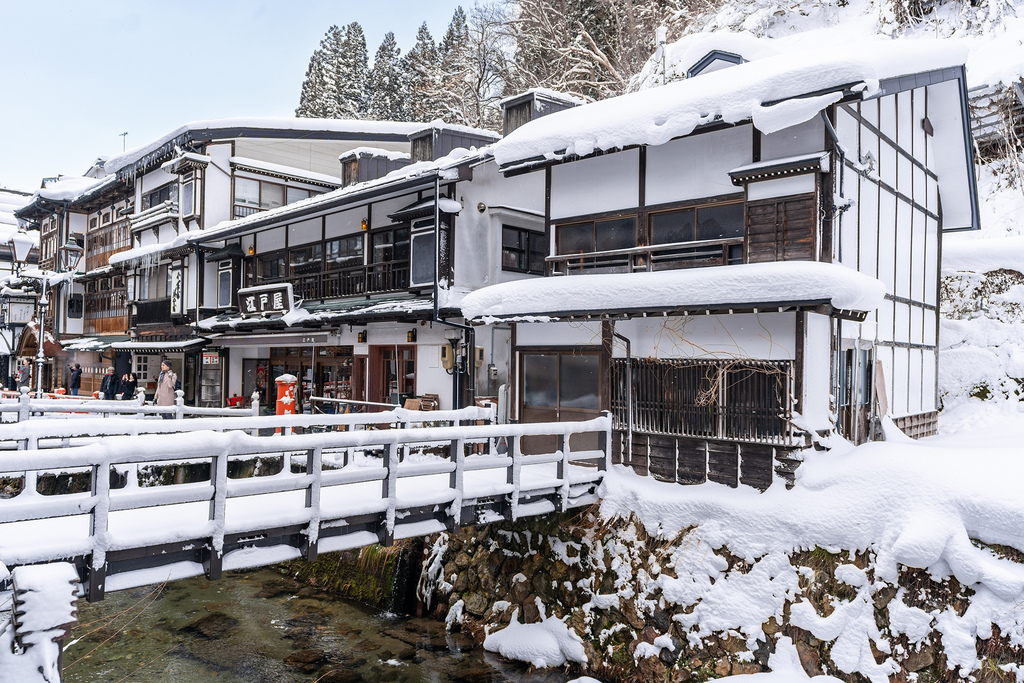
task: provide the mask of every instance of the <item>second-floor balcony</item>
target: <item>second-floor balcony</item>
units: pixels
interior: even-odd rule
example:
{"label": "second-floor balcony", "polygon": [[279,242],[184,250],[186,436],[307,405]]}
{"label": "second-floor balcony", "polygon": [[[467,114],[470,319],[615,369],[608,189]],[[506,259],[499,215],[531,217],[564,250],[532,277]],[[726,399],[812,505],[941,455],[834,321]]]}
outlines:
{"label": "second-floor balcony", "polygon": [[153,299],[133,302],[129,307],[130,317],[130,326],[135,327],[140,325],[153,324],[169,324],[171,321],[170,308],[171,298],[167,298]]}
{"label": "second-floor balcony", "polygon": [[408,261],[392,261],[387,262],[327,271],[318,271],[304,274],[296,273],[289,277],[261,279],[259,284],[273,284],[279,282],[291,282],[295,295],[304,300],[321,300],[371,294],[395,292],[408,290],[410,283],[410,265]]}
{"label": "second-floor balcony", "polygon": [[738,264],[743,262],[743,238],[730,238],[725,239],[679,242],[594,252],[556,255],[546,258],[552,275],[561,275],[604,272],[613,273],[666,270],[683,268]]}

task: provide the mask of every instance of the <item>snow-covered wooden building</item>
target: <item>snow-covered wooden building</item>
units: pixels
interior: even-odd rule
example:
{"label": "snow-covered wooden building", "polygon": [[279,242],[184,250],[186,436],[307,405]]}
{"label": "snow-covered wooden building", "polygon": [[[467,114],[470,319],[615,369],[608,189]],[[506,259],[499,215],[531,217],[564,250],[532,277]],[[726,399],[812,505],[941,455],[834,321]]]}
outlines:
{"label": "snow-covered wooden building", "polygon": [[[409,134],[410,155],[365,147],[342,155],[344,187],[287,207],[225,223],[189,237],[200,258],[199,332],[210,341],[203,355],[218,359],[225,398],[250,396],[254,390],[273,401],[275,378],[286,373],[301,378],[300,409],[338,409],[337,400],[393,405],[418,396],[441,408],[471,404],[475,395],[494,395],[507,378],[509,329],[490,328],[477,334],[464,321],[458,304],[466,292],[491,284],[520,278],[543,270],[543,179],[535,176],[503,177],[484,148],[497,140],[496,134],[435,121]],[[222,395],[211,393],[202,399],[218,405]],[[502,235],[511,246],[502,252]]]}
{"label": "snow-covered wooden building", "polygon": [[686,80],[557,113],[520,127],[494,146],[493,153],[504,175],[544,178],[544,222],[547,277],[487,287],[464,298],[463,313],[473,322],[512,324],[515,418],[525,421],[581,419],[609,409],[615,418],[614,458],[665,480],[769,486],[775,476],[789,477],[796,464],[792,453],[833,432],[856,442],[880,437],[880,418],[887,417],[915,437],[935,430],[939,264],[942,231],[977,228],[978,216],[964,71],[946,48],[892,41],[855,55],[787,54],[746,60],[695,59]]}
{"label": "snow-covered wooden building", "polygon": [[[262,117],[246,117],[192,122],[116,157],[98,160],[83,178],[63,178],[37,193],[18,215],[43,227],[43,254],[50,242],[63,244],[68,235],[81,235],[86,250],[74,288],[65,290],[55,312],[63,317],[48,327],[59,332],[67,360],[79,361],[85,370],[83,392],[97,388],[105,367],[113,363],[118,376],[130,370],[137,374],[140,386],[153,390],[162,358],[168,358],[181,378],[188,403],[197,402],[203,382],[219,383],[219,374],[201,363],[204,340],[196,336],[194,324],[199,317],[197,294],[202,285],[197,252],[186,241],[189,234],[231,219],[262,212],[336,189],[342,184],[339,155],[369,144],[399,154],[409,152],[408,134],[420,128],[417,124]],[[47,387],[64,382],[60,376],[46,382]],[[63,371],[64,360],[55,369]]]}

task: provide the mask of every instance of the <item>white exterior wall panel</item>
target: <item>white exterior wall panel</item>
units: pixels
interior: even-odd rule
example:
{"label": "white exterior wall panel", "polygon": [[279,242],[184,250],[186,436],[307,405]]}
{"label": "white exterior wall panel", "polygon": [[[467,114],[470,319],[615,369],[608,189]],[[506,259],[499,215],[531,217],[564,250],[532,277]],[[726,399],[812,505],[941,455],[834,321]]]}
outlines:
{"label": "white exterior wall panel", "polygon": [[554,219],[636,208],[639,198],[639,150],[634,149],[610,154],[552,167],[551,216]]}

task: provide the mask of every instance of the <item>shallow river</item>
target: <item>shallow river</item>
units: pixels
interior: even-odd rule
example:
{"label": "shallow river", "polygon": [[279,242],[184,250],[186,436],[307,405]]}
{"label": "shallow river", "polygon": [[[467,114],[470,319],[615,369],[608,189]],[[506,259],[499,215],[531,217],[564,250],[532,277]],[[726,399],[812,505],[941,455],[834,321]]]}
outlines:
{"label": "shallow river", "polygon": [[201,578],[109,594],[104,601],[94,604],[79,602],[79,620],[64,656],[65,683],[173,682],[177,683],[246,682],[266,681],[285,682],[355,683],[365,681],[490,683],[508,681],[520,683],[564,683],[568,678],[556,671],[528,672],[523,666],[501,660],[475,647],[461,634],[445,634],[444,625],[425,619],[396,618],[351,602],[338,600],[269,569],[248,573],[226,575],[222,581],[209,582]]}

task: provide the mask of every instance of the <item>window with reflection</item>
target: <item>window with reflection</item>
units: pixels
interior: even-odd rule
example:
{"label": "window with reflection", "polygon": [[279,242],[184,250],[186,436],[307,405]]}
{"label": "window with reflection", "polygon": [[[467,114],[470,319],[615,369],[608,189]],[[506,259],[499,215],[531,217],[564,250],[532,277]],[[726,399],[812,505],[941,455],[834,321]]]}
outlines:
{"label": "window with reflection", "polygon": [[545,274],[545,259],[547,250],[543,233],[510,226],[503,226],[502,233],[502,269],[508,271],[522,272],[534,274]]}
{"label": "window with reflection", "polygon": [[326,268],[330,270],[343,269],[363,265],[363,235],[356,235],[348,237],[328,240],[325,245],[325,256]]}
{"label": "window with reflection", "polygon": [[556,234],[558,254],[580,254],[628,249],[636,246],[636,218],[631,216],[557,226]]}

